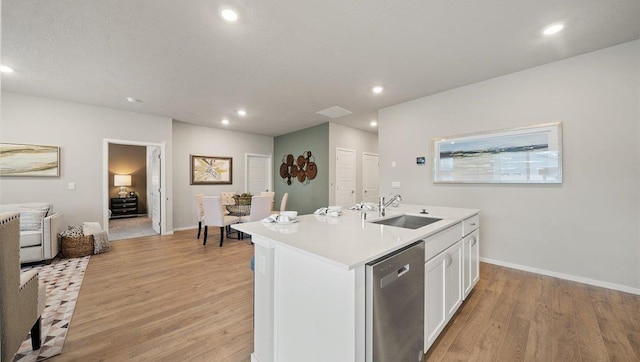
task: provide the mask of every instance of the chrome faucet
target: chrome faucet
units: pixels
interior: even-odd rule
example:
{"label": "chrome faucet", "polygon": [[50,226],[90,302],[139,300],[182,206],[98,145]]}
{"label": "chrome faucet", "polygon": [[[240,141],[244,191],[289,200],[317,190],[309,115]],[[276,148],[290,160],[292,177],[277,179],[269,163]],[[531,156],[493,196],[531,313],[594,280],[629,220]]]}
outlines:
{"label": "chrome faucet", "polygon": [[386,202],[385,201],[385,197],[381,196],[379,199],[378,205],[379,213],[380,216],[385,216],[385,209],[396,201],[400,202],[402,199],[401,195],[397,194],[394,195],[392,195],[390,200]]}

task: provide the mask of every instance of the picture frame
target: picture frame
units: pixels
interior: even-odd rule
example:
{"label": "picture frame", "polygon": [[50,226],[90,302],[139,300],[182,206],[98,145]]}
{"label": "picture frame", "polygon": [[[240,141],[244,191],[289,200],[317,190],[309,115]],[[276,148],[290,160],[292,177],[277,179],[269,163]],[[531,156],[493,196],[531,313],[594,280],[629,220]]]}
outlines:
{"label": "picture frame", "polygon": [[0,143],[0,176],[5,177],[60,177],[60,146],[10,143]]}
{"label": "picture frame", "polygon": [[555,184],[562,183],[562,131],[561,122],[553,122],[531,126],[461,135],[433,138],[432,142],[433,158],[433,183],[515,183],[538,184]]}
{"label": "picture frame", "polygon": [[190,164],[191,172],[191,185],[219,185],[232,184],[232,157],[203,156],[201,155],[190,155],[191,160]]}

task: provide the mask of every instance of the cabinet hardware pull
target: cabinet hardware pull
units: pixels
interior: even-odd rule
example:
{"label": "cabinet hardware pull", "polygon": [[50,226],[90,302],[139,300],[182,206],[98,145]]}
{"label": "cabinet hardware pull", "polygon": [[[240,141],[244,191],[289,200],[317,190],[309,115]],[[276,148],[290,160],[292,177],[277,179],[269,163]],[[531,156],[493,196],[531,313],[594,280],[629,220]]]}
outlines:
{"label": "cabinet hardware pull", "polygon": [[471,244],[472,247],[476,245],[477,241],[476,237],[474,236],[473,235],[472,240],[473,240]]}
{"label": "cabinet hardware pull", "polygon": [[470,223],[471,226],[476,226],[476,223]]}
{"label": "cabinet hardware pull", "polygon": [[448,267],[452,264],[453,259],[451,255],[447,254],[445,256],[446,260],[445,261],[445,266]]}

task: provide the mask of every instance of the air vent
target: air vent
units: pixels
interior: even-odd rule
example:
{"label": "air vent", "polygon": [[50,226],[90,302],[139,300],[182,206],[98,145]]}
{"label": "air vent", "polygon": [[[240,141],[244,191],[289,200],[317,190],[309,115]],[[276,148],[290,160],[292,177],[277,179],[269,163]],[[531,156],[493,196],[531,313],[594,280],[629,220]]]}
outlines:
{"label": "air vent", "polygon": [[350,111],[345,109],[338,106],[334,106],[317,112],[316,113],[333,119],[341,117],[353,113]]}

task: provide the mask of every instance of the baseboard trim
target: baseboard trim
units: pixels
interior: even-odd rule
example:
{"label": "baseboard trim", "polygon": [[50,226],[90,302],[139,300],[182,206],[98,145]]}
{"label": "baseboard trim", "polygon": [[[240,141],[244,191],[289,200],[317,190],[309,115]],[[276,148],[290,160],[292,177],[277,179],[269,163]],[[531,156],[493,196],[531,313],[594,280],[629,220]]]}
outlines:
{"label": "baseboard trim", "polygon": [[568,274],[560,273],[547,270],[502,261],[498,260],[480,257],[480,261],[487,263],[492,264],[539,274],[558,278],[605,288],[629,293],[637,295],[640,295],[640,289],[618,284],[606,282],[588,278],[580,277]]}
{"label": "baseboard trim", "polygon": [[176,231],[193,230],[197,229],[199,227],[195,226],[189,226],[185,227],[175,228],[172,230]]}

